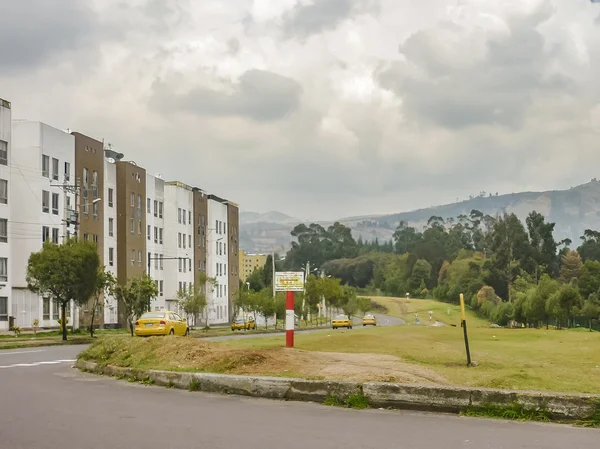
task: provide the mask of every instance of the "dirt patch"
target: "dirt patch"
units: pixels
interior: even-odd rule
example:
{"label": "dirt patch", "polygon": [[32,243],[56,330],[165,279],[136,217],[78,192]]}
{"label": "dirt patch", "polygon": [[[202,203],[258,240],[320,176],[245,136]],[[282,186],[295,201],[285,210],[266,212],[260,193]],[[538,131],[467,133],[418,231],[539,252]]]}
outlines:
{"label": "dirt patch", "polygon": [[102,364],[145,369],[212,372],[216,373],[297,377],[312,379],[363,381],[379,381],[405,383],[436,384],[448,384],[447,380],[430,370],[419,366],[409,364],[394,356],[377,354],[370,354],[315,352],[281,348],[261,350],[231,349],[214,344],[187,338],[170,337],[166,338],[155,337],[146,339],[104,338],[82,353],[80,358],[97,362]]}

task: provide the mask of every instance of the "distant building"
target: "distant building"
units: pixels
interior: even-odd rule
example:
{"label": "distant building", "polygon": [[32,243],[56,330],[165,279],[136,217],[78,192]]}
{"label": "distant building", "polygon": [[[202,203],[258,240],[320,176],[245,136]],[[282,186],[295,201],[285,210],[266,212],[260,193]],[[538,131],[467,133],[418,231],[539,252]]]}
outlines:
{"label": "distant building", "polygon": [[240,249],[239,254],[239,269],[240,279],[245,282],[248,278],[256,269],[264,267],[268,256],[264,254],[260,254],[246,253],[245,251]]}
{"label": "distant building", "polygon": [[12,267],[9,271],[9,268],[13,263],[10,253],[12,248],[8,239],[9,233],[9,227],[13,235],[10,211],[11,205],[8,199],[8,192],[14,188],[11,184],[9,187],[10,176],[11,142],[11,104],[7,101],[0,98],[0,331],[8,330],[9,324],[9,317],[14,315],[11,302],[12,290],[11,280],[12,276]]}

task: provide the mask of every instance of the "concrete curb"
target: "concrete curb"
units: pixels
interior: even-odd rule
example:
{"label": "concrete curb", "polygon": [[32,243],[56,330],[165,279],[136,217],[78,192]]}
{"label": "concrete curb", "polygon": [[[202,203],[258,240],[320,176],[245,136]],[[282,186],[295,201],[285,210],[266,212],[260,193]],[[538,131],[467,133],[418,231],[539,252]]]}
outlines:
{"label": "concrete curb", "polygon": [[361,395],[373,407],[416,410],[436,412],[458,413],[474,409],[505,409],[519,407],[525,410],[544,410],[555,420],[589,420],[600,415],[600,395],[552,393],[470,388],[430,385],[430,386],[376,382],[359,383],[343,381],[321,381],[287,378],[228,375],[150,370],[146,371],[110,366],[102,366],[92,362],[78,360],[74,366],[83,371],[141,381],[147,379],[156,385],[196,391],[231,394],[285,400],[320,402],[332,397],[342,401],[352,396]]}

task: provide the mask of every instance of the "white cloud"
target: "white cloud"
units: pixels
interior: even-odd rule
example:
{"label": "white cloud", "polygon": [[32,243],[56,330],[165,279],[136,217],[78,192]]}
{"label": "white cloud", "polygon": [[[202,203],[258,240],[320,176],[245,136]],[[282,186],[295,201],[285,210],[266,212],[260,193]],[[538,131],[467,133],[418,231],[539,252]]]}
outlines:
{"label": "white cloud", "polygon": [[[279,209],[294,215],[330,218],[376,212],[392,212],[464,198],[471,193],[566,187],[599,175],[600,153],[596,150],[600,121],[600,72],[593,56],[600,50],[600,35],[596,21],[600,14],[598,5],[568,0],[426,0],[412,3],[393,0],[202,0],[139,0],[124,2],[117,0],[55,0],[51,9],[41,0],[25,0],[2,12],[12,26],[0,30],[0,97],[12,100],[15,116],[41,120],[57,127],[74,129],[106,140],[150,171],[194,184],[239,202],[245,210]],[[40,24],[28,31],[23,7],[44,13]]]}

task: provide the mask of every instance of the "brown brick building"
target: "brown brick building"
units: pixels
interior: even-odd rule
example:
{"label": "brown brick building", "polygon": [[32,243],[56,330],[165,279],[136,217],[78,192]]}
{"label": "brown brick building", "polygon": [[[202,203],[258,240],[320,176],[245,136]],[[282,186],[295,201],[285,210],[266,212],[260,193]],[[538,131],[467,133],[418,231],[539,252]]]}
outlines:
{"label": "brown brick building", "polygon": [[239,287],[240,277],[238,269],[239,267],[239,208],[237,204],[229,201],[227,203],[227,211],[228,217],[227,221],[228,225],[228,264],[229,268],[228,272],[229,296],[229,302],[230,320],[234,310],[233,303]]}

